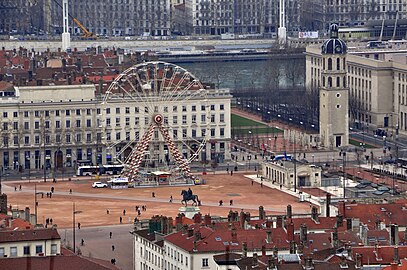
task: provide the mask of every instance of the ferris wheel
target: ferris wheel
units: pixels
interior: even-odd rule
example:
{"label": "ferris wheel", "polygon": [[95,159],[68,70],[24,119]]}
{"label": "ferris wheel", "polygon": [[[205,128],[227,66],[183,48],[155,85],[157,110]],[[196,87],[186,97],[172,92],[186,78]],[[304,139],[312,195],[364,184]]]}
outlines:
{"label": "ferris wheel", "polygon": [[[114,141],[112,137],[107,141],[108,151],[112,151],[115,160],[126,165],[122,175],[134,181],[141,169],[153,164],[153,168],[173,173],[177,172],[184,177],[191,177],[190,163],[200,158],[200,154],[204,155],[208,136],[210,115],[207,103],[207,90],[198,79],[185,69],[174,64],[159,61],[142,63],[129,68],[119,75],[110,85],[106,91],[103,101],[102,106],[107,129],[115,130],[107,113],[117,110],[115,127],[120,126],[120,116],[125,116],[129,112],[124,129],[126,137],[116,136]],[[140,120],[132,124],[127,123],[132,118]],[[130,117],[134,110],[137,116]],[[119,111],[125,107],[125,112]]]}

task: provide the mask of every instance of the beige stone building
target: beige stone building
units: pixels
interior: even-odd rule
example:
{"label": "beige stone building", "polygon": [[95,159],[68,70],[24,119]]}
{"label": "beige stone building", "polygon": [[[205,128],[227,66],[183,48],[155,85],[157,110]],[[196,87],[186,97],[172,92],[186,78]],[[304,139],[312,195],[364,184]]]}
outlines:
{"label": "beige stone building", "polygon": [[264,180],[272,182],[277,185],[281,185],[289,189],[294,188],[295,182],[297,188],[306,187],[320,187],[321,183],[321,175],[322,171],[320,167],[313,165],[301,163],[297,161],[295,165],[293,161],[272,161],[270,162],[264,162],[262,165],[262,175]]}
{"label": "beige stone building", "polygon": [[[348,53],[346,60],[347,79],[349,90],[349,124],[350,128],[358,128],[367,132],[371,132],[378,129],[386,131],[389,137],[395,138],[395,134],[399,133],[405,135],[407,134],[407,61],[406,63],[407,50],[403,44],[384,49],[370,49],[366,48],[366,44],[359,44],[358,46],[350,47]],[[316,47],[308,47],[306,51],[306,86],[310,91],[314,91],[320,87],[322,83],[322,75],[323,63],[320,48]]]}
{"label": "beige stone building", "polygon": [[[130,141],[137,142],[147,128],[151,120],[151,109],[141,99],[118,99],[102,105],[103,97],[96,94],[96,89],[94,85],[65,85],[63,86],[33,86],[17,87],[7,92],[0,92],[0,156],[1,166],[5,169],[41,169],[45,163],[47,169],[73,167],[80,163],[107,164],[117,162],[117,159],[124,160],[130,149],[123,150]],[[184,158],[189,158],[198,138],[206,137],[206,144],[197,160],[215,160],[219,162],[230,158],[228,143],[230,139],[230,102],[231,96],[228,90],[215,89],[206,89],[205,100],[197,96],[186,100],[180,99],[176,101],[157,105],[164,113],[163,118],[165,125],[169,127],[169,133],[178,146]],[[168,150],[160,133],[155,129],[149,151],[150,159],[157,161],[165,160],[168,154]]]}

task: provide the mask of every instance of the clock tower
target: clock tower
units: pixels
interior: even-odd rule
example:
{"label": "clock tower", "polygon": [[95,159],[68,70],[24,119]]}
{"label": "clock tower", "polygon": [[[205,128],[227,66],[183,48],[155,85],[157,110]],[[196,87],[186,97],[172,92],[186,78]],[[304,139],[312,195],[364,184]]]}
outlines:
{"label": "clock tower", "polygon": [[320,89],[320,134],[321,142],[325,147],[334,148],[338,148],[349,144],[348,108],[349,92],[349,88],[347,87],[346,64],[347,47],[345,42],[338,37],[338,26],[334,24],[330,26],[330,39],[326,40],[322,46],[322,68],[321,77],[322,81]]}

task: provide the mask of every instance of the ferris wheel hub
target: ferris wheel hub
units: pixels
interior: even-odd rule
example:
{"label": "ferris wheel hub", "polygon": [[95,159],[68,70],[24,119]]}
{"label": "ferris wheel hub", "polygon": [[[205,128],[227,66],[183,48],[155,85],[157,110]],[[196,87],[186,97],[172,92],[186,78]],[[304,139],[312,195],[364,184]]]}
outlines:
{"label": "ferris wheel hub", "polygon": [[153,119],[156,124],[161,124],[163,120],[163,116],[161,114],[158,114],[154,115]]}

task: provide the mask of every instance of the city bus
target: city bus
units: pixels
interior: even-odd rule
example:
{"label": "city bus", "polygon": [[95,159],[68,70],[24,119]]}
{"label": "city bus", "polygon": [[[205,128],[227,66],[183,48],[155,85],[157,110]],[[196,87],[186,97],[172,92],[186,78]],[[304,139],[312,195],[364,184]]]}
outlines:
{"label": "city bus", "polygon": [[101,175],[105,174],[110,175],[117,175],[121,173],[124,168],[124,165],[120,164],[116,164],[114,165],[95,165],[97,166],[92,165],[80,166],[78,167],[76,175],[79,176],[86,176],[97,175],[97,174]]}

